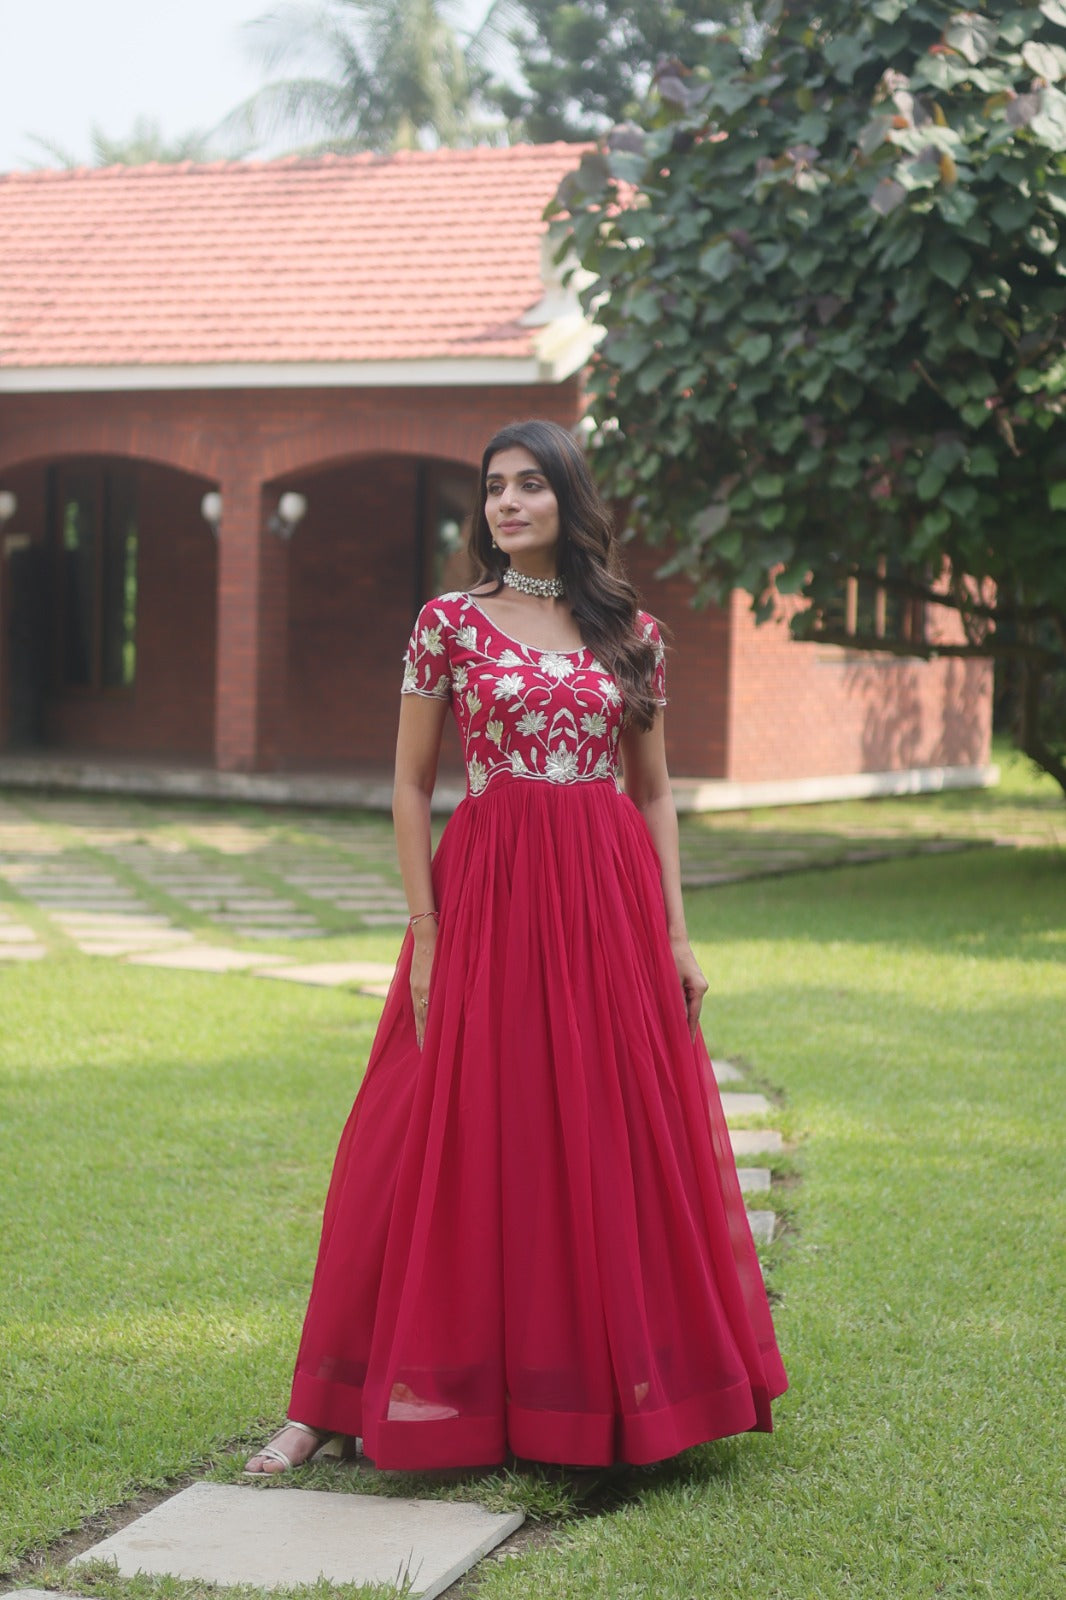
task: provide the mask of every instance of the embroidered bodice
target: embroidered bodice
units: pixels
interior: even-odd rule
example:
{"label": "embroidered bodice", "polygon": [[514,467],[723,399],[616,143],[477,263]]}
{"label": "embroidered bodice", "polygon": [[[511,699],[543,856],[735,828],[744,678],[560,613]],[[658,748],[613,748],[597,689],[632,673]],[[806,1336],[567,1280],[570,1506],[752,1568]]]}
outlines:
{"label": "embroidered bodice", "polygon": [[[402,692],[450,700],[463,742],[470,795],[478,795],[500,775],[565,784],[619,778],[618,746],[625,708],[617,682],[586,646],[576,651],[543,650],[510,638],[468,594],[453,591],[427,603],[418,616],[406,651]],[[638,624],[656,651],[653,693],[660,704],[665,704],[664,648],[654,619],[640,611]]]}

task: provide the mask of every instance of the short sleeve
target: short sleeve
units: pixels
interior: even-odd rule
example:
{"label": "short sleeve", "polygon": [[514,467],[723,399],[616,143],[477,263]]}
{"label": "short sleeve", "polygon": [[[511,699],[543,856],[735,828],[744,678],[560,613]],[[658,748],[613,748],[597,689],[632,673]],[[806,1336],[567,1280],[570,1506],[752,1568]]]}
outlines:
{"label": "short sleeve", "polygon": [[439,602],[430,601],[420,611],[406,649],[401,693],[448,700],[451,694],[451,677],[449,643],[452,630],[448,615]]}
{"label": "short sleeve", "polygon": [[656,622],[647,612],[641,612],[640,616],[643,627],[643,638],[651,644],[655,653],[651,688],[653,697],[658,705],[663,706],[667,705],[665,669],[665,648]]}

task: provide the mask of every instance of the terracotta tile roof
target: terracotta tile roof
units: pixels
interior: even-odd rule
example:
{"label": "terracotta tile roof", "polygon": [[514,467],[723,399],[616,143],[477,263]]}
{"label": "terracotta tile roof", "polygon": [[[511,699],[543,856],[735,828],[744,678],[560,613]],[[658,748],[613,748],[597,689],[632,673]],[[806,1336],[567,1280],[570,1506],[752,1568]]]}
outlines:
{"label": "terracotta tile roof", "polygon": [[190,164],[0,175],[0,368],[165,364],[373,361],[438,358],[528,357],[535,331],[518,320],[541,299],[541,214],[564,173],[577,164],[581,146],[555,144],[253,163]]}

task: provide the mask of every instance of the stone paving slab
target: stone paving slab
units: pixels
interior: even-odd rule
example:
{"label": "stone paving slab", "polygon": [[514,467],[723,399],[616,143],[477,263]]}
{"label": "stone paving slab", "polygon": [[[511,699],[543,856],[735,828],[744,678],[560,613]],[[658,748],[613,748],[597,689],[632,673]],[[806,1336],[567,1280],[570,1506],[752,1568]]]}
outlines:
{"label": "stone paving slab", "polygon": [[780,1152],[783,1148],[783,1140],[780,1131],[769,1129],[756,1130],[730,1130],[730,1140],[734,1156]]}
{"label": "stone paving slab", "polygon": [[36,934],[28,925],[9,921],[5,919],[0,922],[0,943],[26,943],[36,939]]}
{"label": "stone paving slab", "polygon": [[749,1210],[747,1214],[752,1233],[753,1239],[756,1244],[768,1244],[772,1242],[775,1222],[775,1213],[771,1210]]}
{"label": "stone paving slab", "polygon": [[[106,938],[76,940],[76,946],[83,955],[122,957],[160,948],[163,943],[169,949],[174,947],[178,941],[174,940],[163,941],[146,937],[137,938],[132,937],[124,939]],[[191,940],[193,936],[189,934],[182,936],[185,940]]]}
{"label": "stone paving slab", "polygon": [[746,1193],[765,1192],[771,1190],[771,1171],[766,1167],[748,1168],[738,1167],[737,1174],[742,1192]]}
{"label": "stone paving slab", "polygon": [[127,964],[209,972],[221,972],[264,966],[269,963],[284,960],[283,956],[262,952],[249,952],[208,945],[192,944],[182,948],[131,955]]}
{"label": "stone paving slab", "polygon": [[78,1600],[78,1597],[67,1595],[63,1592],[28,1589],[21,1589],[13,1591],[6,1591],[0,1596],[0,1600]]}
{"label": "stone paving slab", "polygon": [[722,1108],[727,1119],[733,1116],[759,1115],[769,1113],[772,1108],[766,1097],[760,1093],[726,1092],[721,1095]]}
{"label": "stone paving slab", "polygon": [[715,1060],[712,1064],[716,1081],[720,1084],[725,1082],[738,1081],[742,1079],[744,1075],[740,1069],[732,1062],[727,1060]]}
{"label": "stone paving slab", "polygon": [[259,976],[321,986],[338,986],[344,984],[383,984],[386,990],[394,970],[392,966],[381,963],[367,962],[324,962],[292,965],[277,967],[255,974]]}
{"label": "stone paving slab", "polygon": [[26,944],[5,944],[0,947],[0,962],[13,961],[28,961],[41,959],[47,955],[47,947],[42,944]]}
{"label": "stone paving slab", "polygon": [[477,1505],[279,1488],[260,1488],[199,1483],[179,1493],[72,1561],[72,1565],[98,1559],[117,1560],[120,1575],[161,1574],[225,1585],[242,1583],[266,1587],[314,1583],[320,1576],[331,1582],[397,1584],[410,1575],[412,1600],[432,1600],[523,1523],[523,1513],[494,1514]]}

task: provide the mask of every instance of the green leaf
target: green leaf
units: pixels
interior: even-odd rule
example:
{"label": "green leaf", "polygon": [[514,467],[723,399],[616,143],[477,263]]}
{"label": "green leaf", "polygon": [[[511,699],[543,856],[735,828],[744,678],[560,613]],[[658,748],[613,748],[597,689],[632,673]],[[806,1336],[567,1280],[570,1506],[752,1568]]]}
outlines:
{"label": "green leaf", "polygon": [[946,482],[944,473],[931,464],[924,467],[916,481],[915,487],[919,499],[924,502],[928,502],[938,497]]}
{"label": "green leaf", "polygon": [[1048,503],[1051,510],[1060,511],[1066,511],[1066,481],[1060,481],[1049,486],[1048,495]]}
{"label": "green leaf", "polygon": [[980,445],[971,451],[969,459],[969,476],[974,477],[998,477],[998,462],[995,454],[988,446]]}
{"label": "green leaf", "polygon": [[629,313],[640,322],[646,325],[652,325],[660,321],[662,316],[659,298],[655,293],[649,290],[645,290],[631,297],[628,304]]}
{"label": "green leaf", "polygon": [[778,497],[783,493],[785,479],[781,474],[759,473],[751,481],[752,491],[761,499],[773,499]]}
{"label": "green leaf", "polygon": [[1066,76],[1066,48],[1029,39],[1022,47],[1022,59],[1034,74],[1050,83],[1056,82]]}
{"label": "green leaf", "polygon": [[786,506],[778,500],[761,508],[758,514],[758,519],[763,528],[771,530],[779,526],[786,516]]}
{"label": "green leaf", "polygon": [[1066,151],[1066,95],[1051,87],[1043,92],[1040,112],[1029,123],[1030,132],[1050,149],[1059,153]]}
{"label": "green leaf", "polygon": [[701,252],[698,260],[699,270],[705,275],[718,282],[724,282],[730,275],[738,261],[737,254],[731,241],[727,239],[722,239],[711,245]]}
{"label": "green leaf", "polygon": [[1066,29],[1066,4],[1061,0],[1039,0],[1039,9],[1045,17]]}
{"label": "green leaf", "polygon": [[773,341],[770,335],[765,333],[760,333],[748,337],[742,340],[738,348],[738,353],[744,361],[751,365],[758,365],[769,355],[773,347]]}
{"label": "green leaf", "polygon": [[972,264],[969,254],[957,244],[949,240],[940,240],[933,245],[929,252],[929,267],[934,274],[953,288],[958,289],[969,273]]}
{"label": "green leaf", "polygon": [[938,508],[924,515],[919,526],[922,532],[931,540],[936,541],[951,526],[951,515],[945,508]]}
{"label": "green leaf", "polygon": [[995,20],[972,11],[958,13],[950,19],[943,32],[943,42],[958,52],[972,65],[976,65],[993,49],[999,33],[999,25]]}

